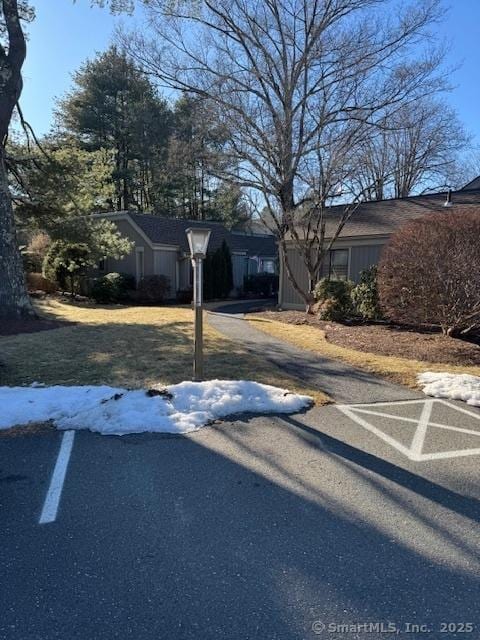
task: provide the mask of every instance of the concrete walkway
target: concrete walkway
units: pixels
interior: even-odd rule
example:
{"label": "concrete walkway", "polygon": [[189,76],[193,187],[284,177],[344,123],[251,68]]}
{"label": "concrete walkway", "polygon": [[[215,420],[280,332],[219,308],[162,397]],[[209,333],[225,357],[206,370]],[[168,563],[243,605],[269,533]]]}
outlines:
{"label": "concrete walkway", "polygon": [[336,403],[353,404],[394,401],[424,398],[423,394],[402,386],[394,384],[338,360],[332,360],[285,343],[254,328],[244,317],[243,313],[239,313],[239,303],[231,307],[236,313],[225,313],[229,308],[226,304],[222,309],[223,313],[209,312],[207,316],[208,323],[228,338],[241,343],[249,350],[260,355],[289,374],[303,381],[311,387],[326,392]]}

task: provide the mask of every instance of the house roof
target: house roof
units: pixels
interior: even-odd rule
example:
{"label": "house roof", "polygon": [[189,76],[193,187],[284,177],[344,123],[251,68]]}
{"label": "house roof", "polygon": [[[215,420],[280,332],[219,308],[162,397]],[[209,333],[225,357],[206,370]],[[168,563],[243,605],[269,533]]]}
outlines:
{"label": "house roof", "polygon": [[480,189],[480,176],[477,176],[477,177],[465,185],[461,190],[464,191],[476,190]]}
{"label": "house roof", "polygon": [[222,223],[211,221],[201,221],[162,217],[150,214],[136,213],[127,211],[122,213],[127,214],[132,220],[146,235],[154,243],[178,246],[185,252],[189,251],[186,229],[200,227],[211,229],[209,249],[214,251],[221,246],[224,239],[232,252],[245,253],[251,256],[257,255],[270,256],[276,256],[275,239],[271,236],[259,237],[231,233]]}
{"label": "house roof", "polygon": [[[402,225],[411,220],[425,215],[448,211],[459,214],[472,209],[480,210],[480,188],[456,191],[451,194],[452,207],[444,207],[447,196],[446,192],[396,199],[366,202],[360,204],[346,224],[339,237],[378,236],[390,235]],[[330,207],[326,215],[326,237],[332,237],[337,229],[338,222],[344,211],[344,205]]]}

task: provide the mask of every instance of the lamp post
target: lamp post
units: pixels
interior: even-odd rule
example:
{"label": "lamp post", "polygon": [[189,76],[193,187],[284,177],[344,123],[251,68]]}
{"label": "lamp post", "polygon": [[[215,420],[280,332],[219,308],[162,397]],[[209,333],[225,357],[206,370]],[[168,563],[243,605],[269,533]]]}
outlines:
{"label": "lamp post", "polygon": [[196,227],[186,229],[190,250],[194,276],[193,298],[194,304],[195,322],[193,381],[202,381],[203,377],[203,310],[202,306],[203,300],[203,261],[206,256],[211,230],[203,227]]}

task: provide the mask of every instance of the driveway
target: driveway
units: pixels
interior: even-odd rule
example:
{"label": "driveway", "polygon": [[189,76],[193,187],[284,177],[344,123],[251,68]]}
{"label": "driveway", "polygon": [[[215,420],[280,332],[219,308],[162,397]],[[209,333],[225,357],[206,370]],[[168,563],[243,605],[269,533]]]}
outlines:
{"label": "driveway", "polygon": [[423,397],[421,393],[390,382],[338,360],[329,359],[285,343],[255,328],[243,318],[245,312],[252,310],[252,303],[228,305],[207,314],[209,324],[230,339],[240,343],[250,351],[263,357],[289,374],[303,381],[311,388],[316,388],[323,391],[336,401],[344,403],[363,403],[415,399]]}

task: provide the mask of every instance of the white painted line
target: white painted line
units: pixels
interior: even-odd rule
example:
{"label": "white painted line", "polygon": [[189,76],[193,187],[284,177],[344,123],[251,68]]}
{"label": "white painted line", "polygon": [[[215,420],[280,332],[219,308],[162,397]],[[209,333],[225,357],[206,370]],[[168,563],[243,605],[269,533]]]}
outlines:
{"label": "white painted line", "polygon": [[355,422],[369,431],[411,459],[417,459],[412,456],[410,449],[409,449],[399,442],[367,422],[350,410],[345,406],[337,406],[337,408]]}
{"label": "white painted line", "polygon": [[480,437],[480,431],[477,431],[469,429],[459,427],[455,427],[436,423],[432,422],[429,422],[429,426],[430,426],[441,429],[472,435]]}
{"label": "white painted line", "polygon": [[357,413],[365,414],[375,416],[387,418],[400,421],[405,422],[413,423],[418,425],[418,418],[416,419],[390,414],[384,412],[380,412],[364,409],[360,409],[359,407],[355,407],[353,410]]}
{"label": "white painted line", "polygon": [[410,449],[416,460],[422,455],[422,450],[426,435],[428,426],[432,411],[433,405],[433,400],[426,400],[422,410],[420,418],[418,422],[418,426],[413,438]]}
{"label": "white painted line", "polygon": [[67,469],[73,445],[75,432],[73,431],[66,431],[63,436],[62,441],[48,491],[39,521],[39,524],[44,524],[54,522],[56,518]]}
{"label": "white painted line", "polygon": [[442,399],[437,399],[436,401],[453,409],[460,412],[480,420],[480,413],[476,413],[471,410],[468,410],[464,408]]}
{"label": "white painted line", "polygon": [[[361,409],[356,406],[353,410],[357,413],[382,417],[403,422],[412,423],[418,425],[419,419],[415,419],[407,417],[391,414],[363,409]],[[429,421],[428,426],[434,427],[447,430],[456,431],[467,434],[480,436],[480,431],[462,428]],[[480,416],[473,416],[478,418],[480,421]]]}
{"label": "white painted line", "polygon": [[335,405],[339,408],[343,407],[348,409],[352,408],[363,407],[370,407],[393,406],[406,405],[424,403],[425,399],[420,399],[415,400],[393,401],[383,402],[369,403],[347,404]]}
{"label": "white painted line", "polygon": [[[434,452],[426,454],[422,452],[427,432],[430,427],[472,435],[480,436],[480,431],[451,426],[430,421],[432,410],[435,403],[440,403],[462,413],[480,420],[480,414],[464,409],[444,400],[430,398],[425,400],[351,405],[337,405],[337,408],[359,425],[365,428],[402,453],[412,460],[418,462],[422,461],[446,459],[476,455],[480,455],[480,448],[475,448],[456,450]],[[386,418],[402,422],[417,424],[417,428],[413,437],[411,447],[407,447],[365,420],[359,414]],[[412,404],[421,402],[423,406],[421,416],[417,419],[366,409],[363,407],[396,406],[403,404]]]}
{"label": "white painted line", "polygon": [[480,455],[480,447],[475,449],[453,450],[452,451],[436,452],[428,454],[423,454],[419,457],[419,461],[446,459],[461,457],[476,455]]}

